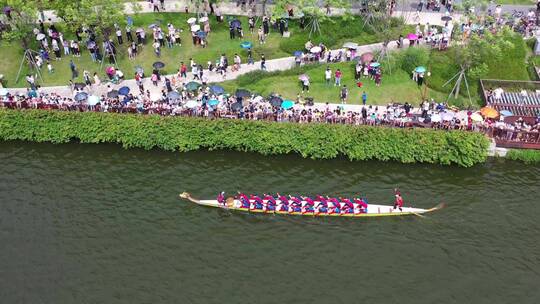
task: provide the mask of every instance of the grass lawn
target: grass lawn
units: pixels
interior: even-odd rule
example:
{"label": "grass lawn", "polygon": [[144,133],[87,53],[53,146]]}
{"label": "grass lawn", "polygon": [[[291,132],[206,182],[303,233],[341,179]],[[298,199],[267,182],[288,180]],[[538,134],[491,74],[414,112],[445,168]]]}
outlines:
{"label": "grass lawn", "polygon": [[[247,17],[239,17],[244,28],[245,39],[230,40],[227,22],[218,23],[211,17],[211,25],[212,31],[208,38],[208,48],[194,47],[186,20],[195,15],[180,13],[151,13],[134,16],[134,29],[141,26],[147,30],[147,42],[151,39],[149,24],[159,22],[166,31],[166,23],[171,23],[185,31],[181,34],[182,46],[169,49],[163,47],[161,59],[155,56],[149,41],[134,61],[127,58],[126,43],[117,49],[121,52],[117,57],[119,68],[124,71],[127,78],[132,78],[135,66],[140,65],[149,73],[152,63],[158,60],[166,64],[164,73],[172,73],[176,72],[181,61],[188,62],[190,57],[205,67],[208,60],[215,61],[221,53],[226,53],[231,63],[233,54],[238,53],[246,60],[247,53],[240,48],[240,42],[245,41],[250,41],[254,44],[253,55],[255,60],[259,60],[260,54],[264,53],[267,59],[278,58],[291,55],[292,51],[303,48],[304,43],[309,39],[309,31],[300,29],[296,21],[291,20],[289,24],[291,34],[291,38],[282,38],[278,32],[272,29],[266,43],[262,45],[257,44],[257,34],[248,33]],[[324,42],[330,48],[340,47],[344,41],[352,41],[361,44],[377,43],[377,37],[372,33],[366,32],[360,28],[361,21],[356,18],[350,21],[336,20],[322,24],[322,33],[312,38],[313,43]],[[21,78],[17,84],[15,80],[23,52],[18,43],[11,43],[0,41],[0,74],[4,74],[8,87],[23,87],[27,84]],[[45,67],[43,70],[44,86],[68,84],[71,74],[69,68],[69,59],[64,57],[59,61],[52,60],[55,70],[55,74],[48,74]],[[76,65],[80,76],[76,81],[82,81],[83,70],[87,70],[92,74],[96,72],[105,78],[104,68],[106,64],[100,69],[100,64],[92,62],[88,53],[83,46],[81,58],[71,57]],[[72,34],[63,31],[67,38],[73,38]],[[28,70],[26,64],[23,69],[23,76]],[[402,32],[407,32],[411,29],[405,27]],[[62,25],[57,26],[62,32]]]}
{"label": "grass lawn", "polygon": [[[237,79],[224,82],[220,84],[229,92],[233,92],[238,88],[244,88],[256,93],[266,96],[272,93],[279,93],[283,98],[295,100],[299,94],[305,97],[313,97],[315,102],[321,102],[340,103],[340,88],[332,84],[326,85],[324,78],[325,65],[311,65],[286,71],[269,73],[263,72],[255,72],[241,76]],[[392,74],[383,75],[382,85],[378,88],[371,79],[364,78],[360,81],[364,84],[362,88],[357,87],[354,77],[354,63],[349,62],[330,65],[333,72],[338,68],[342,70],[344,75],[341,82],[349,88],[348,104],[362,104],[361,96],[364,90],[368,95],[368,104],[384,105],[391,102],[407,102],[417,105],[422,101],[422,89],[418,87],[416,83],[411,80],[410,75],[399,69],[395,68]],[[297,76],[306,73],[310,78],[310,92],[302,94],[302,88]],[[427,96],[439,101],[446,100],[447,94],[428,89]]]}
{"label": "grass lawn", "polygon": [[523,5],[533,5],[537,2],[534,0],[496,0],[495,3],[500,4],[506,4]]}

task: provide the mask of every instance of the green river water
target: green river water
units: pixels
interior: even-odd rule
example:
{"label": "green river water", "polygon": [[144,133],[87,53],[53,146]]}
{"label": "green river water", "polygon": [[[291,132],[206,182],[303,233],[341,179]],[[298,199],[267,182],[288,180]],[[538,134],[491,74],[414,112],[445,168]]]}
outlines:
{"label": "green river water", "polygon": [[[221,151],[215,152],[173,153],[158,151],[124,150],[120,146],[71,144],[61,145],[5,142],[0,146],[0,303],[440,303],[540,303],[540,167],[496,159],[470,169],[432,165],[404,165],[395,163],[304,160],[296,156],[265,157],[260,155]],[[391,204],[392,190],[397,184],[401,189],[407,204],[427,208],[444,201],[449,207],[425,217],[353,219],[335,218],[313,218],[242,214],[198,206],[179,199],[177,193],[188,190],[197,198],[214,198],[218,191],[271,192],[336,195],[366,194],[371,203]]]}

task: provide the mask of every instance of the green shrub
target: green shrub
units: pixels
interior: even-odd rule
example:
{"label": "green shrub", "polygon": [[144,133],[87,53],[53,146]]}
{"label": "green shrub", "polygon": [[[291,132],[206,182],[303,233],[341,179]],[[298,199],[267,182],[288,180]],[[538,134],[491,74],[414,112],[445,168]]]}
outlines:
{"label": "green shrub", "polygon": [[126,148],[134,147],[147,149],[158,148],[171,151],[188,151],[200,149],[226,149],[255,152],[266,155],[296,153],[308,158],[319,159],[328,159],[343,155],[352,160],[370,160],[397,161],[405,163],[423,162],[449,165],[454,164],[467,167],[486,161],[488,141],[482,134],[470,132],[455,131],[447,132],[428,129],[404,129],[377,127],[341,125],[280,123],[221,119],[213,120],[196,118],[164,117],[153,115],[134,115],[86,112],[69,112],[34,110],[12,110],[0,109],[0,140],[23,140],[41,142],[65,143],[75,139],[83,143],[120,143]]}
{"label": "green shrub", "polygon": [[540,164],[540,151],[538,150],[526,149],[510,149],[506,155],[506,159],[521,161],[527,164]]}
{"label": "green shrub", "polygon": [[405,72],[410,73],[418,66],[427,66],[429,59],[429,50],[425,48],[421,47],[416,47],[412,48],[407,48],[401,55],[401,67]]}

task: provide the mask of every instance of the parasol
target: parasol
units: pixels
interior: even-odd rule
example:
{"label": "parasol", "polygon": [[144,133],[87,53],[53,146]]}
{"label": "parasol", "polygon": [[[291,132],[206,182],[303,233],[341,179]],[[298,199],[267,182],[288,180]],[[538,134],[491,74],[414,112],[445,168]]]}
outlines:
{"label": "parasol", "polygon": [[130,91],[130,88],[126,86],[122,87],[118,90],[119,95],[128,95]]}
{"label": "parasol", "polygon": [[201,30],[200,30],[195,33],[197,37],[201,38],[202,39],[206,37],[206,32],[205,32]]}
{"label": "parasol", "polygon": [[81,102],[87,99],[88,98],[88,94],[85,92],[80,92],[76,94],[74,98],[76,102]]}
{"label": "parasol", "polygon": [[6,96],[8,94],[8,90],[4,88],[1,88],[0,91],[0,96]]}
{"label": "parasol", "polygon": [[441,117],[443,121],[450,121],[455,117],[455,113],[453,112],[446,112],[442,114]]}
{"label": "parasol", "polygon": [[197,82],[192,81],[188,83],[187,83],[185,87],[187,89],[185,90],[192,91],[196,91],[201,85],[201,84]]}
{"label": "parasol", "polygon": [[40,33],[36,35],[36,40],[40,41],[44,39],[45,39],[46,36],[42,33]]}
{"label": "parasol", "polygon": [[209,87],[210,90],[212,94],[219,95],[223,94],[225,92],[224,88],[218,85],[213,85]]}
{"label": "parasol", "polygon": [[197,107],[198,105],[197,101],[193,100],[190,100],[186,102],[185,106],[188,108],[192,109]]}
{"label": "parasol", "polygon": [[298,79],[302,81],[307,80],[309,80],[309,76],[305,74],[301,74],[303,75],[300,75]]}
{"label": "parasol", "polygon": [[284,109],[289,109],[293,107],[294,106],[294,102],[291,100],[285,100],[281,103],[281,107]]}
{"label": "parasol", "polygon": [[219,101],[215,99],[211,99],[213,100],[209,100],[208,105],[213,106],[217,106],[219,103]]}
{"label": "parasol", "polygon": [[152,66],[153,66],[153,68],[157,69],[161,69],[166,65],[162,62],[158,61],[156,62],[154,62]]}
{"label": "parasol", "polygon": [[100,98],[98,96],[92,95],[88,97],[87,101],[88,105],[93,106],[94,106],[100,102]]}
{"label": "parasol", "polygon": [[371,62],[374,58],[374,54],[371,52],[367,52],[363,54],[360,57],[361,62],[366,63]]}
{"label": "parasol", "polygon": [[510,111],[506,110],[502,110],[501,112],[500,110],[500,115],[505,116],[514,116],[514,114]]}
{"label": "parasol", "polygon": [[322,50],[322,48],[318,46],[315,46],[311,48],[310,51],[312,53],[320,53]]}
{"label": "parasol", "polygon": [[237,91],[236,89],[235,96],[238,97],[242,98],[251,96],[251,92],[247,90],[243,89],[238,89]]}
{"label": "parasol", "polygon": [[410,33],[408,34],[407,35],[407,39],[412,40],[417,40],[418,38],[418,36],[416,34]]}
{"label": "parasol", "polygon": [[441,115],[437,114],[433,114],[432,116],[431,114],[430,120],[431,118],[431,122],[441,122],[442,118]]}
{"label": "parasol", "polygon": [[293,54],[293,56],[298,57],[302,55],[304,53],[301,51],[295,51]]}
{"label": "parasol", "polygon": [[204,23],[208,21],[208,17],[204,16],[206,17],[203,17],[199,18],[199,22]]}
{"label": "parasol", "polygon": [[415,68],[415,72],[418,73],[425,73],[427,69],[423,66],[419,66]]}
{"label": "parasol", "polygon": [[357,49],[358,48],[358,44],[353,42],[347,42],[343,44],[343,48],[353,49]]}
{"label": "parasol", "polygon": [[176,91],[172,91],[167,94],[168,99],[175,100],[180,98],[180,94]]}
{"label": "parasol", "polygon": [[107,97],[111,98],[115,98],[119,96],[119,92],[117,90],[113,90],[107,93]]}
{"label": "parasol", "polygon": [[231,109],[234,111],[239,111],[243,107],[241,102],[237,102],[231,105]]}
{"label": "parasol", "polygon": [[241,26],[241,21],[237,19],[233,19],[235,20],[231,21],[231,23],[230,23],[233,28],[237,28]]}
{"label": "parasol", "polygon": [[252,43],[248,41],[245,41],[240,44],[241,48],[246,49],[248,49],[252,47]]}
{"label": "parasol", "polygon": [[282,98],[281,98],[277,96],[272,96],[269,101],[272,106],[276,107],[280,107],[283,101]]}
{"label": "parasol", "polygon": [[478,112],[474,113],[470,116],[472,120],[476,122],[480,122],[483,121],[483,117],[478,113],[476,113]]}
{"label": "parasol", "polygon": [[86,87],[86,85],[87,84],[83,83],[78,82],[80,83],[75,83],[74,86],[75,89],[82,89]]}
{"label": "parasol", "polygon": [[480,110],[481,115],[488,118],[495,118],[499,116],[499,113],[493,108],[489,107],[485,107]]}
{"label": "parasol", "polygon": [[370,64],[370,67],[375,68],[376,68],[380,67],[380,63],[378,62],[374,62]]}
{"label": "parasol", "polygon": [[188,24],[192,25],[198,20],[194,17],[192,17],[188,19],[187,22]]}
{"label": "parasol", "polygon": [[196,24],[191,26],[191,30],[192,32],[196,32],[200,30],[201,26],[200,28],[200,25]]}

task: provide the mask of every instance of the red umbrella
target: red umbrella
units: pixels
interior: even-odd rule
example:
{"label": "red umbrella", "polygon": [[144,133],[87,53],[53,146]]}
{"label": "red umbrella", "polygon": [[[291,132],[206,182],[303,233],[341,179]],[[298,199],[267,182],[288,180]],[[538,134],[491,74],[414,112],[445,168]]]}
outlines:
{"label": "red umbrella", "polygon": [[418,36],[416,34],[410,33],[407,35],[407,39],[412,40],[417,40],[418,38]]}
{"label": "red umbrella", "polygon": [[374,54],[370,52],[368,52],[363,54],[362,54],[360,58],[361,62],[366,63],[371,62],[374,58]]}

